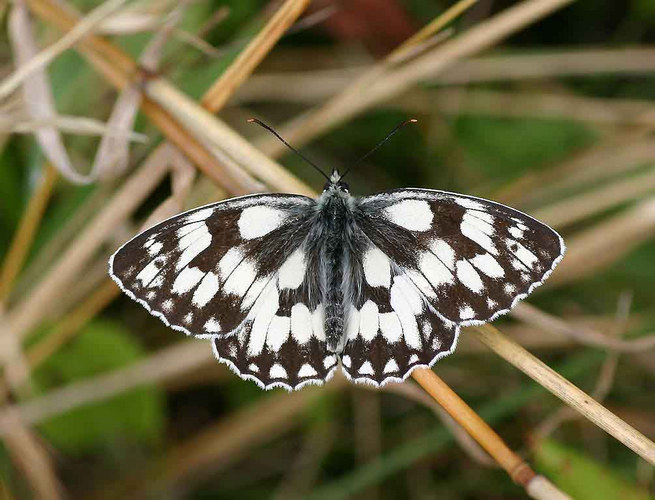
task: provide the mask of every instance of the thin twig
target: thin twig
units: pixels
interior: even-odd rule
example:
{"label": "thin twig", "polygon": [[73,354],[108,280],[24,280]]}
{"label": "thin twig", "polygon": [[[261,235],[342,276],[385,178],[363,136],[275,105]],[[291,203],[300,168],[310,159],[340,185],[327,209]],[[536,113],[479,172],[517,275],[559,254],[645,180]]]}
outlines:
{"label": "thin twig", "polygon": [[439,377],[431,369],[416,369],[411,376],[450,414],[498,463],[510,476],[514,482],[524,487],[534,478],[535,473],[527,463],[507,446],[500,436],[481,418]]}
{"label": "thin twig", "polygon": [[643,458],[651,463],[655,464],[655,444],[635,429],[612,413],[589,396],[520,346],[506,337],[502,333],[489,324],[470,329],[478,339],[490,348],[501,357],[515,366],[585,417],[617,439]]}
{"label": "thin twig", "polygon": [[50,164],[46,162],[38,185],[30,198],[26,209],[18,225],[18,229],[9,248],[0,273],[0,302],[5,300],[9,296],[15,280],[21,270],[29,251],[51,195],[57,178],[57,172]]}
{"label": "thin twig", "polygon": [[255,68],[270,51],[284,33],[296,20],[309,4],[311,0],[287,0],[284,4],[279,8],[264,28],[260,30],[256,36],[240,54],[234,62],[208,90],[202,100],[202,106],[214,112],[221,108],[239,86],[245,81]]}

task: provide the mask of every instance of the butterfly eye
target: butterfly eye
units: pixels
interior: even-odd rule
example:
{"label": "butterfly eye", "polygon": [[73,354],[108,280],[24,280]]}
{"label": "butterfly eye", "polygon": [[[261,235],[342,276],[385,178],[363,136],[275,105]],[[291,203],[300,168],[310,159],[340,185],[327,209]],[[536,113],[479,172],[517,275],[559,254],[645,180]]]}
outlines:
{"label": "butterfly eye", "polygon": [[327,191],[328,190],[332,183],[330,182],[326,182],[323,188],[323,191]]}
{"label": "butterfly eye", "polygon": [[343,182],[339,182],[338,187],[345,192],[349,192],[349,188],[348,184]]}

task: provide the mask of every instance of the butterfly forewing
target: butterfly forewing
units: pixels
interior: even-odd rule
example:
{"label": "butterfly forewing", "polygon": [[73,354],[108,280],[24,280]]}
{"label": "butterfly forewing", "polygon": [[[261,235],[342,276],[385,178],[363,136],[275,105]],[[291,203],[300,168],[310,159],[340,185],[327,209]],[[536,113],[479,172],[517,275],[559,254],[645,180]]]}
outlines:
{"label": "butterfly forewing", "polygon": [[121,247],[110,260],[110,275],[125,292],[173,328],[194,336],[207,337],[231,334],[246,318],[271,281],[276,287],[278,280],[297,280],[297,267],[285,264],[302,244],[309,229],[315,201],[303,196],[289,195],[257,195],[238,198],[198,208],[171,218],[142,233]]}
{"label": "butterfly forewing", "polygon": [[[494,202],[440,191],[413,189],[405,189],[362,198],[358,205],[357,222],[374,246],[367,248],[372,262],[389,259],[391,267],[408,278],[438,314],[447,320],[463,325],[486,322],[508,311],[518,299],[525,297],[550,274],[563,255],[564,245],[560,236],[547,226],[518,211]],[[365,280],[377,281],[375,267],[371,266]]]}

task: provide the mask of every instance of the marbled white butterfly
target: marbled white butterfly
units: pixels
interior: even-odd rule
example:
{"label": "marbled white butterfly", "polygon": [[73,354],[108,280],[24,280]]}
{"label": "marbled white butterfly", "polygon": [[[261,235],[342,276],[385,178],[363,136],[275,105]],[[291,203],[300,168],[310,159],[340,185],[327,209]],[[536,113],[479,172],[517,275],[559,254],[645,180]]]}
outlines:
{"label": "marbled white butterfly", "polygon": [[431,189],[401,189],[359,198],[351,196],[341,174],[334,170],[318,199],[292,194],[262,194],[239,197],[197,208],[173,217],[141,233],[116,251],[109,261],[109,273],[123,291],[172,328],[197,337],[210,339],[217,359],[226,364],[242,378],[253,380],[263,388],[283,387],[290,390],[327,381],[339,366],[350,380],[377,385],[406,379],[416,367],[429,367],[455,349],[460,327],[488,322],[505,313],[546,279],[561,259],[566,248],[560,234],[529,216],[501,204],[469,196]]}

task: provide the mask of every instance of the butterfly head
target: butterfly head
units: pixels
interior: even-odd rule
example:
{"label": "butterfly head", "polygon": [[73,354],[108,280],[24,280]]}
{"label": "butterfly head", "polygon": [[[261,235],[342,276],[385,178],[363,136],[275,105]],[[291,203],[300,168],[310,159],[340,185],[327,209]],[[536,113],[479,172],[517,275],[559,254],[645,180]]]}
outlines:
{"label": "butterfly head", "polygon": [[341,181],[342,177],[336,169],[334,169],[328,181],[324,186],[323,192],[334,191],[339,191],[345,193],[349,193],[349,187],[347,183]]}

